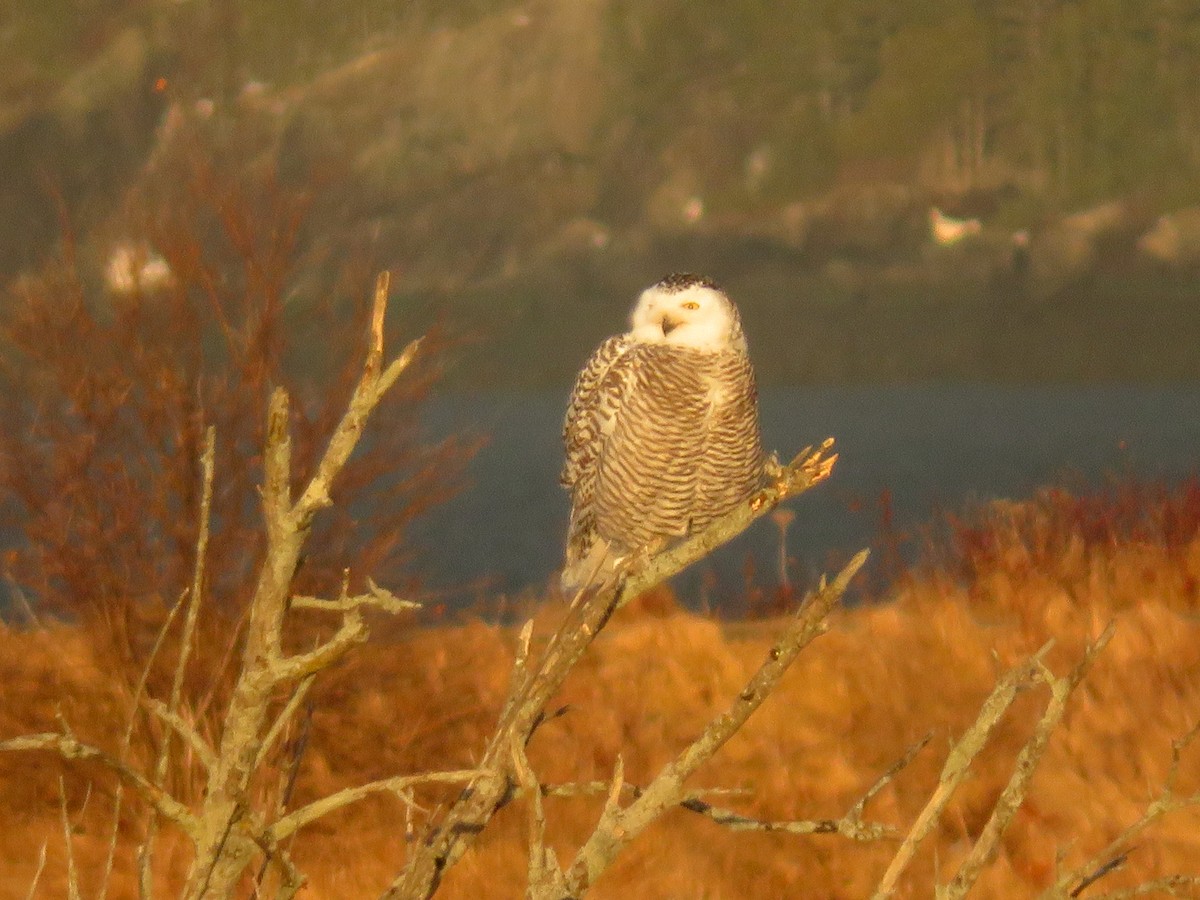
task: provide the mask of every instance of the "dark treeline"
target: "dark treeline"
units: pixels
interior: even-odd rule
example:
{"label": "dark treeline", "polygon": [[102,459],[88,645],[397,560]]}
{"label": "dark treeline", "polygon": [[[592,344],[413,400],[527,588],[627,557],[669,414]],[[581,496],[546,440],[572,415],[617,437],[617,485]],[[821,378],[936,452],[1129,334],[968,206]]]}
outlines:
{"label": "dark treeline", "polygon": [[[703,187],[733,203],[741,185],[728,184],[730,172],[742,173],[755,193],[798,196],[820,190],[845,173],[913,178],[965,187],[1014,180],[1067,205],[1133,191],[1191,201],[1200,196],[1200,119],[1194,92],[1200,80],[1200,2],[1193,0],[800,0],[786,3],[718,3],[687,0],[589,0],[603,33],[606,117],[612,127],[633,128],[649,159],[693,168]],[[25,1],[1,37],[8,63],[0,77],[0,97],[7,96],[0,131],[41,100],[53,105],[116,88],[122,69],[136,68],[138,54],[157,56],[158,68],[176,74],[175,88],[199,97],[237,93],[250,80],[278,86],[302,82],[387,42],[388,36],[474,27],[493,17],[537,19],[546,13],[540,4],[482,0],[363,0],[338,7],[285,2],[182,4],[161,1],[93,4],[77,15],[62,3]]]}
{"label": "dark treeline", "polygon": [[[474,377],[511,383],[564,381],[593,342],[611,331],[635,291],[670,268],[700,267],[733,287],[750,316],[789,340],[777,349],[762,337],[764,372],[773,379],[1185,377],[1194,370],[1190,277],[1200,259],[1200,0],[797,0],[781,3],[674,0],[362,0],[336,6],[282,0],[73,4],[20,0],[0,36],[0,166],[0,281],[42,264],[70,221],[81,239],[80,265],[98,281],[115,239],[132,236],[122,206],[131,195],[180,178],[161,163],[183,144],[209,142],[219,163],[244,173],[270,171],[288,189],[316,198],[301,242],[326,269],[350,259],[400,271],[410,307],[447,310],[491,347]],[[935,205],[953,216],[978,219],[974,239],[948,248],[931,245],[928,216]],[[1154,311],[1136,322],[1150,353],[1127,353],[1127,300],[1150,290]],[[329,274],[305,263],[306,284],[288,285],[288,302],[320,293]]]}

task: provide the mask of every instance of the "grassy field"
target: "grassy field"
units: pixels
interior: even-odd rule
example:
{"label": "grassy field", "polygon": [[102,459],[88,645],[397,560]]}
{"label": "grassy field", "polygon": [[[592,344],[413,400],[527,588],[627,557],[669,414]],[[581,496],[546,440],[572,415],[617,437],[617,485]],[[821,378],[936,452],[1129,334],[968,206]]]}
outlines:
{"label": "grassy field", "polygon": [[[868,805],[866,818],[907,830],[935,786],[951,741],[971,722],[999,675],[1053,638],[1048,665],[1064,674],[1110,620],[1117,624],[1114,638],[1072,698],[1019,811],[972,897],[1034,897],[1063,871],[1082,866],[1143,815],[1167,784],[1174,743],[1200,724],[1200,484],[1168,490],[1131,484],[1086,498],[1051,489],[1023,502],[990,506],[939,524],[921,562],[897,574],[886,595],[835,614],[830,632],[805,651],[775,694],[699,776],[694,786],[736,789],[712,802],[767,819],[839,818],[914,743],[931,732],[930,744]],[[539,731],[528,752],[534,769],[545,783],[607,779],[620,753],[628,782],[644,784],[737,694],[766,651],[778,626],[771,621],[719,623],[684,611],[660,592],[620,611],[561,691],[567,710]],[[508,681],[515,633],[478,621],[416,630],[369,644],[317,683],[309,731],[292,736],[293,757],[299,760],[292,807],[349,785],[402,772],[470,766],[492,727]],[[681,809],[654,825],[598,884],[593,896],[620,898],[868,897],[896,849],[896,842],[854,843],[839,836],[731,832]],[[0,897],[24,897],[46,847],[38,897],[66,896],[67,863],[58,780],[64,778],[73,856],[85,894],[95,894],[102,876],[112,819],[113,782],[103,770],[63,766],[47,755],[0,755]],[[0,736],[59,729],[58,717],[83,739],[117,753],[130,696],[97,644],[79,629],[59,625],[39,630],[0,629]],[[303,898],[375,897],[401,867],[406,845],[406,810],[388,796],[350,807],[299,834],[292,855],[311,880]],[[977,837],[1047,699],[1045,687],[1019,696],[901,882],[899,896],[925,898],[951,877]],[[523,801],[502,810],[469,854],[447,874],[439,897],[522,897],[526,869]],[[1132,839],[1127,861],[1081,894],[1089,898],[1176,873],[1200,874],[1200,806],[1166,814]],[[594,826],[601,798],[547,798],[548,835],[564,859]],[[134,871],[144,812],[125,804],[109,897],[136,896]],[[160,840],[160,891],[180,880],[188,864],[186,845],[167,830]],[[1200,793],[1200,745],[1180,751],[1175,796]],[[200,789],[199,769],[182,766],[170,774],[178,794]],[[413,798],[419,810],[431,810],[454,795],[426,789]],[[153,741],[138,739],[130,755],[143,764],[153,760]],[[562,608],[547,603],[536,615],[548,623]],[[1200,896],[1194,883],[1176,896]]]}

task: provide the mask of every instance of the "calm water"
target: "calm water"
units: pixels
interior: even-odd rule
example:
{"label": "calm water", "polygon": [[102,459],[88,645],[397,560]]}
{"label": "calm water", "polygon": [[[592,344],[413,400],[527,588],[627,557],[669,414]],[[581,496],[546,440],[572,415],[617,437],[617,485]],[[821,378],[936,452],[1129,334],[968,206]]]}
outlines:
{"label": "calm water", "polygon": [[[787,459],[802,447],[834,435],[841,457],[831,481],[790,503],[797,513],[789,538],[789,551],[802,571],[820,569],[833,554],[849,554],[878,536],[878,497],[889,489],[899,525],[920,523],[939,508],[959,508],[972,500],[1025,496],[1038,485],[1097,483],[1114,472],[1175,481],[1200,471],[1200,383],[1167,386],[1095,386],[1005,387],[974,385],[782,388],[764,390],[760,408],[765,444]],[[431,516],[416,532],[435,584],[450,585],[488,576],[496,589],[512,592],[546,583],[559,563],[568,510],[566,496],[556,481],[561,460],[559,431],[567,394],[562,391],[461,394],[438,399],[428,421],[435,435],[466,426],[491,434],[491,441],[474,462],[467,491]],[[776,567],[777,529],[762,520],[722,553],[703,564],[719,579],[715,599],[738,595],[746,555],[753,556],[767,583]],[[677,584],[690,597],[697,596],[700,569]]]}

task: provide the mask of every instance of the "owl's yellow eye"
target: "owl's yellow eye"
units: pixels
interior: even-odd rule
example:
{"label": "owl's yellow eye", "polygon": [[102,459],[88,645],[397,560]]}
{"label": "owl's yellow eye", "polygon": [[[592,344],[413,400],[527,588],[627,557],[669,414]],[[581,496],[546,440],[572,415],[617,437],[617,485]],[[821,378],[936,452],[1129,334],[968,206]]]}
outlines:
{"label": "owl's yellow eye", "polygon": [[695,310],[699,308],[699,304],[694,301],[689,301],[682,304],[682,307],[687,310]]}

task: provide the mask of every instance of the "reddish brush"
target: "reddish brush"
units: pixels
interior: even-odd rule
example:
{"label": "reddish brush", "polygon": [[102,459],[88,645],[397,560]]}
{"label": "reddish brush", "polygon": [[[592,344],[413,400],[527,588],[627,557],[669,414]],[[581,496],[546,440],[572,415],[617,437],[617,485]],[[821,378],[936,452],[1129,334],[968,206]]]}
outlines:
{"label": "reddish brush", "polygon": [[1132,580],[1170,580],[1175,587],[1162,596],[1170,603],[1193,609],[1200,603],[1194,553],[1200,533],[1200,479],[1193,477],[1175,485],[1127,477],[1092,491],[1076,493],[1061,487],[1044,488],[1022,503],[995,501],[960,514],[945,516],[945,530],[941,538],[927,538],[917,569],[929,574],[938,571],[978,586],[1001,573],[1007,579],[1036,575],[1068,586],[1085,578],[1098,559],[1119,560],[1120,570],[1108,563],[1109,575],[1121,571]]}
{"label": "reddish brush", "polygon": [[[192,577],[200,488],[198,459],[206,426],[216,426],[218,491],[214,499],[202,636],[198,683],[212,685],[235,635],[263,546],[258,499],[264,410],[272,388],[284,385],[292,396],[294,480],[306,479],[341,411],[361,364],[369,281],[346,273],[332,289],[305,288],[301,236],[312,198],[237,158],[215,161],[217,155],[191,150],[163,162],[130,205],[125,224],[139,246],[153,247],[169,267],[169,280],[119,293],[94,290],[80,271],[70,238],[62,258],[17,285],[0,318],[0,418],[0,504],[13,510],[19,541],[5,553],[2,573],[45,609],[110,636],[112,649],[131,666],[140,666],[163,618]],[[301,592],[336,592],[347,566],[356,585],[367,574],[398,587],[414,586],[405,534],[411,519],[454,493],[472,446],[458,438],[430,445],[422,442],[418,419],[448,339],[436,333],[426,339],[418,362],[383,403],[359,452],[338,481],[336,509],[321,517],[294,587]]]}

